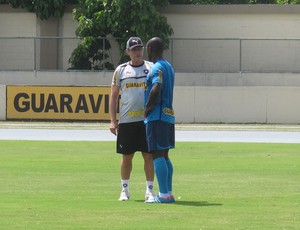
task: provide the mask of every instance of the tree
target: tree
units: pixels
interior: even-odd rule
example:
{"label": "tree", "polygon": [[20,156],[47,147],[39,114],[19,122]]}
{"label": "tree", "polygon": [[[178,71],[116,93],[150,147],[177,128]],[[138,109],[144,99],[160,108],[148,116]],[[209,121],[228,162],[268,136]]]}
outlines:
{"label": "tree", "polygon": [[82,38],[78,46],[73,52],[69,61],[72,65],[71,69],[112,69],[113,67],[108,61],[109,56],[107,52],[111,47],[108,37],[113,36],[117,40],[121,56],[120,63],[128,59],[124,52],[127,39],[131,36],[139,36],[144,42],[154,36],[158,36],[162,38],[168,47],[169,42],[168,38],[173,32],[172,28],[168,24],[166,18],[160,15],[156,9],[154,3],[161,6],[167,4],[167,0],[108,0],[79,0],[79,4],[77,8],[73,10],[74,17],[79,23],[78,27],[76,31],[76,35]]}
{"label": "tree", "polygon": [[69,60],[72,66],[70,69],[92,70],[109,69],[113,69],[112,64],[108,61],[109,57],[107,53],[111,46],[107,39],[101,39],[106,37],[106,35],[110,33],[110,28],[108,28],[106,20],[107,21],[110,14],[105,14],[106,6],[104,1],[94,0],[79,0],[79,6],[73,10],[74,19],[76,19],[79,23],[77,28],[75,32],[77,36],[81,38],[81,39],[78,45],[73,51]]}
{"label": "tree", "polygon": [[77,0],[34,0],[30,1],[26,0],[0,0],[0,4],[9,4],[14,8],[20,8],[18,7],[25,8],[31,12],[35,12],[38,18],[44,20],[48,19],[53,16],[56,17],[62,17],[64,12],[64,6],[67,4],[72,4],[77,3]]}

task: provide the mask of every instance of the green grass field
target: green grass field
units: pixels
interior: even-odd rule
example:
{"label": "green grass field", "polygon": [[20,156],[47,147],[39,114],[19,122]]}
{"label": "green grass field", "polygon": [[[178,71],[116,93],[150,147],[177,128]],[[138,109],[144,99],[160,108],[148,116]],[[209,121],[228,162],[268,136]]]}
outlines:
{"label": "green grass field", "polygon": [[248,229],[268,230],[281,229],[300,229],[300,144],[202,143],[177,143],[177,147],[171,153],[174,166],[174,194],[177,199],[175,204],[145,204],[143,200],[145,189],[145,182],[141,155],[137,154],[134,160],[134,167],[131,180],[131,200],[127,202],[118,202],[120,188],[119,164],[120,156],[114,153],[115,146],[114,142],[69,142],[23,141],[0,141],[0,228],[4,230],[11,229],[47,230],[88,229]]}

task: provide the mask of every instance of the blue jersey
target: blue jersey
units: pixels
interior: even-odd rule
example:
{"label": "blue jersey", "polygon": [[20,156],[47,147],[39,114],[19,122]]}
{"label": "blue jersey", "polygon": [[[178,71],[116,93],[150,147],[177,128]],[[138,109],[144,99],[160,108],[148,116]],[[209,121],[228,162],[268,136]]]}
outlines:
{"label": "blue jersey", "polygon": [[174,124],[175,123],[175,119],[173,107],[173,99],[174,79],[175,75],[174,70],[170,63],[164,59],[160,59],[152,66],[148,75],[147,76],[146,84],[145,99],[145,104],[147,103],[149,96],[151,90],[154,84],[161,84],[161,93],[158,98],[155,108],[150,110],[147,116],[147,121],[161,120],[162,121]]}

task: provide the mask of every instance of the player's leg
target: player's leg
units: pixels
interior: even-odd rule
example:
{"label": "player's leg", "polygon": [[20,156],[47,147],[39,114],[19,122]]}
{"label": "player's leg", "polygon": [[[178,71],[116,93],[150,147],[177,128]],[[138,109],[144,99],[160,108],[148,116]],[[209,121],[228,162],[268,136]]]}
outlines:
{"label": "player's leg", "polygon": [[149,203],[172,203],[175,201],[174,198],[169,196],[169,191],[168,193],[169,188],[168,185],[169,171],[168,166],[166,160],[164,156],[166,152],[166,150],[159,150],[153,152],[155,169],[155,172],[159,186],[159,195],[155,197],[154,201],[152,202],[146,202]]}
{"label": "player's leg", "polygon": [[147,182],[148,181],[152,181],[153,183],[154,177],[154,172],[153,159],[152,154],[144,152],[142,153],[144,160],[144,169]]}
{"label": "player's leg", "polygon": [[132,161],[134,154],[123,154],[121,160],[120,166],[121,170],[121,178],[124,180],[128,180],[130,179],[130,175],[132,170]]}
{"label": "player's leg", "polygon": [[146,152],[142,152],[143,157],[144,161],[144,168],[146,179],[146,184],[145,201],[146,201],[149,199],[154,199],[155,195],[153,188],[154,177],[155,175],[154,170],[153,159],[152,154]]}
{"label": "player's leg", "polygon": [[147,123],[147,134],[148,148],[151,152],[153,156],[154,166],[155,170],[155,174],[159,185],[159,195],[156,202],[167,203],[171,203],[175,201],[169,198],[169,179],[173,176],[173,166],[171,171],[172,175],[169,178],[169,168],[165,156],[168,160],[168,154],[169,148],[173,148],[173,142],[170,142],[169,133],[170,135],[170,125],[160,121],[152,121]]}
{"label": "player's leg", "polygon": [[168,149],[165,155],[166,162],[168,169],[168,189],[169,197],[175,201],[172,190],[173,174],[173,165],[169,157],[169,153],[168,155],[169,150]]}
{"label": "player's leg", "polygon": [[148,153],[148,148],[146,136],[146,129],[143,121],[139,123],[140,127],[139,126],[139,131],[137,140],[139,141],[140,145],[140,150],[141,150],[144,161],[144,170],[146,178],[146,184],[145,201],[147,201],[149,199],[154,199],[155,195],[154,191],[153,190],[153,185],[155,173],[154,172],[153,158],[151,153]]}
{"label": "player's leg", "polygon": [[159,186],[159,196],[163,198],[167,198],[168,196],[168,167],[164,156],[165,154],[165,150],[157,150],[152,152],[154,161],[155,172]]}
{"label": "player's leg", "polygon": [[164,143],[160,144],[166,148],[166,151],[164,157],[165,157],[168,169],[168,191],[169,195],[174,202],[175,200],[172,192],[173,172],[173,165],[171,160],[169,157],[169,149],[171,148],[175,148],[175,128],[174,124],[163,122],[161,122],[161,126],[164,127],[164,132],[165,130],[163,142]]}
{"label": "player's leg", "polygon": [[132,161],[134,154],[123,154],[121,160],[120,166],[121,178],[121,188],[122,188],[119,200],[124,201],[129,199],[130,197],[130,192],[129,187],[130,177],[132,169]]}
{"label": "player's leg", "polygon": [[132,169],[132,158],[133,160],[135,150],[133,148],[132,150],[131,141],[128,136],[130,136],[132,132],[132,128],[130,123],[125,123],[123,124],[119,124],[119,128],[117,138],[117,153],[122,154],[121,162],[120,163],[121,185],[121,192],[119,200],[124,201],[129,200],[130,196],[129,184],[130,182],[130,177]]}

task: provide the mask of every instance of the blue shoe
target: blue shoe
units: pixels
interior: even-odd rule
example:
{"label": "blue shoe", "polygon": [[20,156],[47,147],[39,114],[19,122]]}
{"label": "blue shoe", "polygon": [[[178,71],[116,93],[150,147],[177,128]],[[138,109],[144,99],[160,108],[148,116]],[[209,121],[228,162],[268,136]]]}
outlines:
{"label": "blue shoe", "polygon": [[169,199],[173,201],[170,203],[174,203],[175,201],[175,199],[173,195],[171,195],[170,194]]}
{"label": "blue shoe", "polygon": [[170,197],[164,198],[158,196],[154,196],[156,197],[152,200],[148,200],[144,202],[149,203],[173,203],[175,201],[173,196],[173,198]]}

